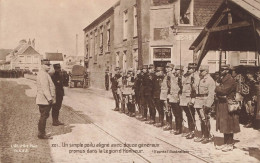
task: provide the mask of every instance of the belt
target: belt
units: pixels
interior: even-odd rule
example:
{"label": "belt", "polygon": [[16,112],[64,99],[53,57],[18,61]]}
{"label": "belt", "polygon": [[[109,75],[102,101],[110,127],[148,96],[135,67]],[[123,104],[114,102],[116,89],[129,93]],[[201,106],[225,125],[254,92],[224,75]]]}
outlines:
{"label": "belt", "polygon": [[209,95],[207,94],[197,94],[196,97],[207,97]]}

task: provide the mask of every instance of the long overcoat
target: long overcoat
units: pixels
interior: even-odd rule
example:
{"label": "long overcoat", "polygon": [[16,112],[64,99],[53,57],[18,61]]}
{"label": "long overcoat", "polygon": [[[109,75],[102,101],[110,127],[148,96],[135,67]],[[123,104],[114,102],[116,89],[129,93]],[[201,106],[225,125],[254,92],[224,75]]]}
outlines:
{"label": "long overcoat", "polygon": [[217,132],[218,130],[222,133],[227,133],[225,134],[232,133],[236,133],[240,132],[239,121],[239,117],[237,112],[231,112],[231,114],[228,110],[228,104],[227,100],[230,99],[235,99],[236,87],[236,83],[235,81],[230,74],[227,74],[222,80],[220,85],[216,87],[215,91],[218,98],[218,100],[216,108],[216,128]]}

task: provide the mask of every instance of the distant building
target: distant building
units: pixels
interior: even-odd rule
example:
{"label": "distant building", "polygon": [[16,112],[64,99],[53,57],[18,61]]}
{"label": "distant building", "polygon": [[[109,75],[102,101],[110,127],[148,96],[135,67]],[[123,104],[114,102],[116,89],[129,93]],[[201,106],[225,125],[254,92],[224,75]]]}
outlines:
{"label": "distant building", "polygon": [[35,43],[33,39],[32,43],[29,39],[28,43],[26,40],[22,40],[18,43],[20,44],[10,52],[6,57],[6,63],[8,63],[8,69],[25,69],[36,72],[39,71],[41,64],[42,55],[40,55],[40,53],[35,50]]}
{"label": "distant building", "polygon": [[11,49],[0,49],[0,69],[6,69],[6,64],[7,66],[6,61],[6,56],[13,50]]}
{"label": "distant building", "polygon": [[62,53],[45,53],[45,59],[49,59],[51,64],[58,64],[59,63],[63,69],[64,66],[64,62],[63,55]]}
{"label": "distant building", "polygon": [[63,69],[69,72],[70,71],[71,71],[73,66],[75,65],[79,65],[84,66],[84,56],[68,56],[64,55],[64,60]]}

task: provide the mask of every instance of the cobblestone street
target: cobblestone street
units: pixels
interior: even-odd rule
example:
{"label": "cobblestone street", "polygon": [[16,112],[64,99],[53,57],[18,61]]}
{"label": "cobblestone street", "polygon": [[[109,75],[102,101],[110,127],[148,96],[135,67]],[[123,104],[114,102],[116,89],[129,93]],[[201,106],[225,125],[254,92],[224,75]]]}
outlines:
{"label": "cobblestone street", "polygon": [[[220,144],[223,140],[223,135],[219,133],[215,132],[215,123],[212,119],[212,131],[215,136],[215,143],[210,143],[206,145],[199,144],[179,136],[175,136],[167,132],[163,132],[161,128],[156,128],[117,112],[111,111],[114,107],[114,103],[111,97],[111,93],[101,90],[74,88],[66,88],[64,100],[61,112],[60,119],[66,125],[56,127],[52,126],[51,114],[48,119],[46,131],[54,137],[52,140],[41,140],[37,138],[37,125],[40,114],[38,108],[35,104],[35,93],[36,89],[35,82],[30,80],[19,78],[21,79],[0,79],[0,149],[1,162],[68,162],[259,162],[260,148],[259,135],[259,131],[241,127],[241,132],[235,135],[236,147],[233,152],[224,153],[220,151],[215,150],[214,144]],[[131,146],[124,146],[125,142]],[[176,151],[182,151],[182,153],[176,153]],[[149,148],[144,146],[150,144]],[[184,126],[188,126],[185,121]],[[110,147],[113,143],[114,147]]]}

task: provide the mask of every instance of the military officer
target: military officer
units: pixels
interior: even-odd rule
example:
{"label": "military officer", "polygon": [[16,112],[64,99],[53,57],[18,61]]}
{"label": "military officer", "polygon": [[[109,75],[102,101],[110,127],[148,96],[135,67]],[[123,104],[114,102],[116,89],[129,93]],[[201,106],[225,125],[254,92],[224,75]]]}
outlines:
{"label": "military officer", "polygon": [[141,110],[141,98],[140,94],[141,80],[141,75],[142,77],[141,71],[141,67],[138,67],[137,72],[136,70],[136,75],[134,84],[135,98],[135,102],[137,106],[138,110],[138,114],[140,115],[136,115],[136,118],[140,118]]}
{"label": "military officer", "polygon": [[129,68],[127,73],[125,86],[123,94],[124,94],[126,105],[127,103],[128,113],[130,117],[134,117],[135,115],[135,110],[134,95],[134,91],[133,89],[134,83],[133,68]]}
{"label": "military officer", "polygon": [[189,132],[182,135],[188,139],[192,139],[194,137],[195,123],[195,109],[191,100],[195,98],[196,93],[192,86],[194,83],[196,78],[197,79],[198,79],[198,75],[195,71],[197,64],[195,63],[189,63],[187,73],[183,75],[182,80],[182,93],[180,97],[180,106],[185,113],[186,113],[188,124]]}
{"label": "military officer", "polygon": [[54,64],[53,66],[55,71],[53,75],[51,77],[53,82],[55,86],[56,96],[56,103],[52,105],[52,114],[53,124],[51,125],[55,126],[64,125],[64,123],[60,122],[59,119],[59,112],[61,108],[64,94],[63,81],[62,75],[61,72],[61,68],[60,64]]}
{"label": "military officer", "polygon": [[121,68],[117,67],[113,70],[115,70],[115,74],[111,79],[111,88],[112,92],[115,102],[115,106],[116,106],[114,110],[115,111],[119,111],[119,94],[117,93],[118,85],[118,80],[121,76],[120,73],[120,69]]}
{"label": "military officer", "polygon": [[153,95],[155,107],[158,112],[159,116],[159,121],[153,125],[157,126],[155,127],[162,127],[163,125],[164,115],[163,104],[161,100],[160,101],[161,86],[163,81],[164,75],[163,70],[164,72],[164,68],[162,67],[157,67],[156,70],[156,75],[154,79],[153,86]]}
{"label": "military officer", "polygon": [[215,83],[209,73],[209,66],[207,65],[201,65],[199,71],[199,77],[200,79],[194,84],[196,92],[196,94],[194,106],[199,116],[201,122],[201,126],[202,136],[200,139],[199,137],[194,140],[196,142],[201,142],[204,144],[210,142],[210,136],[211,138],[210,131],[210,118],[209,114],[211,109],[211,107],[214,101],[215,89]]}
{"label": "military officer", "polygon": [[153,94],[153,84],[155,77],[154,69],[154,65],[152,64],[150,64],[149,67],[148,72],[149,70],[149,76],[148,76],[149,78],[147,82],[148,86],[146,87],[149,87],[149,91],[148,89],[146,93],[145,91],[145,97],[148,103],[149,109],[150,119],[151,120],[145,123],[150,124],[155,124],[155,120],[156,112],[154,103]]}
{"label": "military officer", "polygon": [[[143,78],[142,87],[143,85],[143,98],[144,96],[143,104],[144,114],[143,112],[143,117],[142,121],[146,121],[148,120],[147,117],[148,107],[152,109],[153,110],[155,109],[154,106],[152,94],[153,89],[152,88],[152,80],[154,73],[152,76],[148,71],[148,67],[149,69],[148,65],[144,65],[143,70],[144,73]],[[148,122],[149,124],[156,123],[152,120]]]}
{"label": "military officer", "polygon": [[140,105],[141,103],[140,107],[141,113],[140,111],[141,115],[140,117],[137,117],[141,119],[139,120],[144,120],[142,119],[146,120],[147,116],[145,119],[145,109],[147,113],[147,106],[145,106],[146,101],[145,103],[144,92],[144,75],[149,72],[147,72],[148,70],[148,65],[144,65],[143,64],[142,69],[140,76]]}
{"label": "military officer", "polygon": [[160,98],[163,102],[163,106],[166,118],[166,126],[162,129],[165,131],[171,130],[172,128],[172,117],[171,108],[169,104],[168,95],[170,92],[170,74],[171,72],[174,68],[174,64],[168,63],[167,62],[166,69],[166,73],[165,75],[162,83],[161,90]]}
{"label": "military officer", "polygon": [[126,72],[120,71],[121,75],[121,76],[118,80],[118,87],[117,92],[119,95],[119,99],[121,106],[120,114],[121,113],[127,113],[128,115],[128,110],[126,110],[125,102],[126,102],[125,100],[126,96],[127,95],[123,94],[126,84]]}
{"label": "military officer", "polygon": [[[174,68],[170,74],[170,92],[168,96],[169,102],[172,110],[173,116],[174,114],[175,120],[176,130],[170,132],[176,135],[178,135],[182,133],[182,122],[183,120],[182,109],[179,105],[179,100],[180,102],[179,96],[181,92],[182,88],[181,80],[183,68],[183,66],[177,65],[175,67],[175,71]],[[172,116],[170,116],[169,123],[172,124]]]}

